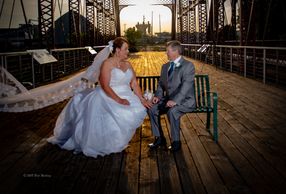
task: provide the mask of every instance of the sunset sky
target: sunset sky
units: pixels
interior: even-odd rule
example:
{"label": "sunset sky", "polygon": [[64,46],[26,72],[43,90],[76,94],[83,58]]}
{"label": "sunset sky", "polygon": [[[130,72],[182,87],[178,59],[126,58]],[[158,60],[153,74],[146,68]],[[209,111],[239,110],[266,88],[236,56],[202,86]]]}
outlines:
{"label": "sunset sky", "polygon": [[[153,33],[159,32],[159,13],[161,20],[161,32],[171,32],[171,13],[170,9],[164,6],[160,5],[150,5],[150,3],[155,1],[149,0],[139,0],[135,6],[130,6],[123,8],[120,14],[121,30],[123,33],[123,30],[135,26],[138,22],[143,23],[143,16],[145,16],[145,22],[152,22],[152,11],[153,13]],[[12,7],[12,0],[6,0],[3,9],[0,19],[0,28],[8,28],[9,24]],[[12,18],[11,25],[12,28],[18,27],[20,23],[23,24],[25,23],[21,6],[20,1],[16,0],[15,3],[14,13]],[[27,19],[37,20],[38,16],[37,9],[37,0],[28,0],[24,1],[24,6],[26,11]],[[64,15],[68,10],[68,1],[59,1],[55,0],[55,20],[62,15]],[[225,2],[226,8],[227,18],[230,18],[230,8],[229,0]],[[85,15],[85,10],[83,5],[81,5],[81,11],[82,15]],[[2,4],[5,1],[0,0],[0,9]],[[63,7],[61,14],[59,7]],[[231,19],[227,19],[228,24]],[[63,2],[63,5],[58,3]],[[37,23],[36,21],[33,23]]]}
{"label": "sunset sky", "polygon": [[[161,31],[171,31],[171,12],[168,7],[162,6],[150,6],[143,4],[148,3],[147,0],[144,0],[142,5],[139,0],[137,6],[130,6],[123,9],[120,14],[121,26],[123,32],[125,23],[126,28],[133,27],[139,22],[142,23],[144,14],[145,18],[145,22],[149,21],[151,24],[151,16],[153,10],[153,16],[154,32],[159,32],[159,13],[161,16]],[[15,4],[13,16],[11,22],[11,27],[17,27],[21,22],[21,24],[25,23],[23,13],[21,7],[20,1],[16,0]],[[0,19],[0,28],[8,28],[12,9],[12,1],[6,1],[3,8],[3,12]],[[27,1],[23,1],[26,13],[28,19],[37,20],[38,15],[37,11],[37,0],[31,0]],[[55,5],[55,20],[62,15],[68,11],[68,1],[63,1],[63,6],[58,3],[62,1],[54,1]],[[83,15],[85,15],[84,6],[81,6]],[[61,14],[59,7],[63,7]],[[31,8],[35,8],[32,12]],[[0,6],[2,6],[2,0]]]}
{"label": "sunset sky", "polygon": [[143,21],[143,16],[145,16],[145,22],[146,24],[149,20],[150,24],[152,21],[152,11],[153,13],[153,31],[154,33],[159,32],[159,16],[160,14],[161,24],[161,32],[171,32],[171,10],[165,6],[159,5],[154,6],[141,4],[142,5],[131,6],[124,8],[121,12],[120,17],[121,27],[121,31],[125,30],[124,29],[124,24],[126,24],[126,29],[134,26],[138,23],[136,22],[142,23]]}

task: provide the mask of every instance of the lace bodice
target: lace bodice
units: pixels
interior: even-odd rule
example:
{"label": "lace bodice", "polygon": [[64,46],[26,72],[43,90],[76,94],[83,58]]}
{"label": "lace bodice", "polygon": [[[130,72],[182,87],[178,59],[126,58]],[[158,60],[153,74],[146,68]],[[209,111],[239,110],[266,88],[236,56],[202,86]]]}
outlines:
{"label": "lace bodice", "polygon": [[133,75],[131,70],[129,67],[125,72],[118,68],[113,68],[111,71],[111,76],[110,85],[111,87],[116,86],[128,85],[128,87],[130,83]]}

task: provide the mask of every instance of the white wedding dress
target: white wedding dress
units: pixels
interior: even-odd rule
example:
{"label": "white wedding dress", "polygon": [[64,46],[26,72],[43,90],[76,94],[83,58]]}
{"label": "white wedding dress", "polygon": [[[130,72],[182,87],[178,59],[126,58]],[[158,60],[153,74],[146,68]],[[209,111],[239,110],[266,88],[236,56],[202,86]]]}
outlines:
{"label": "white wedding dress", "polygon": [[120,152],[125,149],[134,134],[136,129],[141,125],[146,115],[146,109],[141,103],[139,99],[133,92],[130,87],[130,82],[132,78],[133,74],[131,69],[127,69],[125,72],[117,68],[112,68],[111,75],[110,85],[117,95],[129,101],[131,105],[121,105],[106,95],[102,88],[98,86],[94,89],[88,89],[75,95],[68,103],[59,116],[54,129],[54,136],[48,138],[48,142],[59,145],[62,149],[73,150],[76,152],[83,152],[85,155],[94,157],[106,155],[112,153]]}

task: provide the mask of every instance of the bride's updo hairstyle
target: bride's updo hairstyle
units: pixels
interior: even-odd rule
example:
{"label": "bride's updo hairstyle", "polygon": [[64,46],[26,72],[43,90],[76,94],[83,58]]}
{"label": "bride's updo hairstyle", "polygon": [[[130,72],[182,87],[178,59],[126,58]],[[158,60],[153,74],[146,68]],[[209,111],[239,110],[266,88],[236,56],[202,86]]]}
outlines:
{"label": "bride's updo hairstyle", "polygon": [[118,37],[114,39],[113,44],[112,55],[114,55],[116,51],[116,48],[119,48],[120,49],[124,43],[127,43],[129,46],[129,44],[128,40],[122,37]]}

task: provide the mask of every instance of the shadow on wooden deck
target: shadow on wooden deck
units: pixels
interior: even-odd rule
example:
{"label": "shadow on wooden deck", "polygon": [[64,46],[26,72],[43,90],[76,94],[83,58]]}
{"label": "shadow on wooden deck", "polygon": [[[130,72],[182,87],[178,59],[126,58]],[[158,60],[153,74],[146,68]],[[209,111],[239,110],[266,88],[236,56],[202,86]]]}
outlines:
{"label": "shadow on wooden deck", "polygon": [[[182,117],[181,128],[182,150],[175,154],[163,149],[152,151],[148,149],[147,144],[153,141],[150,129],[149,119],[147,117],[142,127],[138,129],[129,146],[124,152],[96,158],[87,157],[81,154],[75,155],[70,151],[62,150],[56,146],[47,143],[45,139],[51,135],[56,119],[66,102],[51,106],[41,110],[23,113],[0,113],[0,168],[0,193],[140,193],[186,193],[286,193],[286,127],[285,120],[286,116],[285,91],[233,74],[221,71],[206,65],[194,60],[198,73],[210,74],[211,88],[219,93],[219,109],[218,113],[219,127],[219,144],[215,143],[205,128],[205,114],[188,114]],[[157,72],[160,66],[153,65],[165,60],[162,54],[158,53],[142,53],[140,58],[131,59],[135,65],[136,72],[144,72],[140,61],[146,57],[151,68],[150,72]],[[169,125],[165,116],[161,116],[162,125],[169,144]]]}

